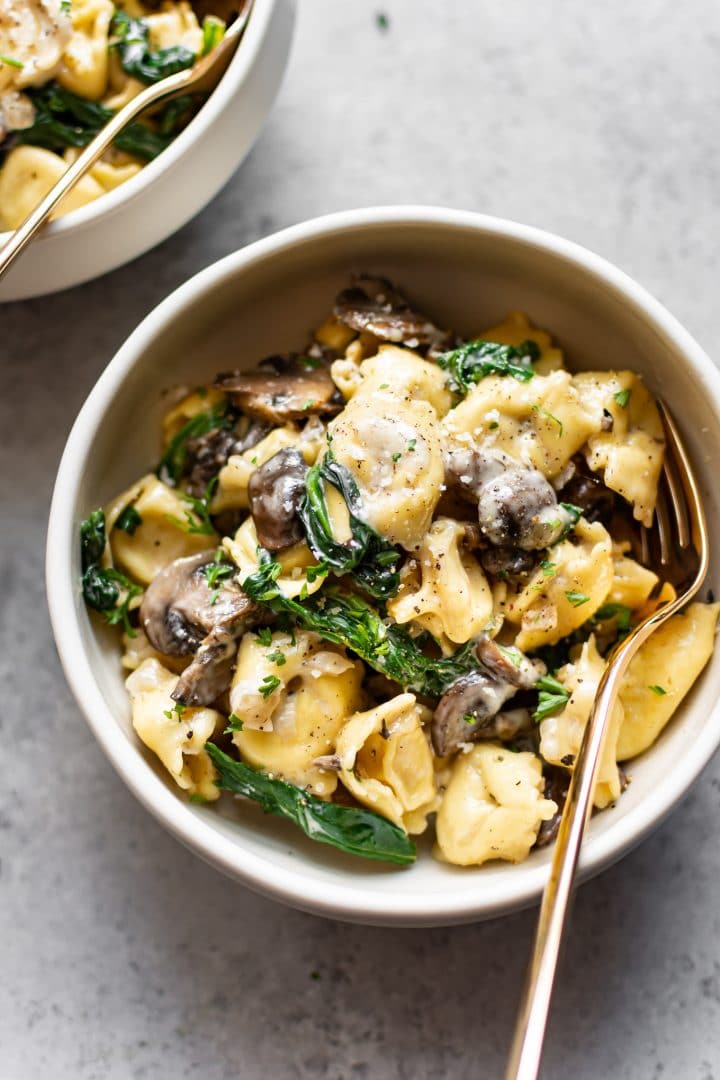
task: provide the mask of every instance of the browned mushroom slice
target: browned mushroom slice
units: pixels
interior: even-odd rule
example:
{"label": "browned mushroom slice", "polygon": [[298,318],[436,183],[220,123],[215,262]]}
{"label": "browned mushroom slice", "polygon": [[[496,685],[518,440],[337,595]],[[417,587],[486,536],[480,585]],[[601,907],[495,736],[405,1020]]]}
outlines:
{"label": "browned mushroom slice", "polygon": [[484,667],[494,675],[506,681],[518,689],[531,689],[547,671],[543,661],[531,659],[514,646],[502,646],[489,637],[482,637],[476,648],[476,655]]}
{"label": "browned mushroom slice", "polygon": [[609,524],[615,509],[617,500],[614,492],[606,487],[601,477],[590,472],[582,455],[577,455],[571,460],[574,467],[573,475],[566,481],[559,494],[561,501],[568,502],[583,509],[583,516],[590,522],[600,521],[604,524]]}
{"label": "browned mushroom slice", "polygon": [[496,678],[488,672],[478,669],[456,679],[447,690],[436,707],[431,725],[431,737],[434,750],[440,756],[445,756],[457,750],[464,744],[483,737],[484,732],[493,731],[492,722],[508,699],[516,693],[517,688],[504,680]]}
{"label": "browned mushroom slice", "polygon": [[316,361],[291,356],[268,358],[256,371],[223,373],[217,376],[214,385],[230,395],[234,405],[248,415],[277,424],[307,418],[310,414],[335,415],[342,407],[343,403],[328,370]]}
{"label": "browned mushroom slice", "polygon": [[362,275],[356,278],[353,286],[340,292],[335,300],[334,315],[339,321],[359,332],[368,331],[384,341],[404,344],[410,347],[430,346],[437,349],[450,344],[450,335],[436,327],[427,317],[413,309],[405,297],[388,280]]}
{"label": "browned mushroom slice", "polygon": [[308,468],[303,456],[296,448],[285,448],[277,453],[252,473],[248,485],[249,502],[260,545],[270,551],[279,551],[291,546],[304,538],[304,532],[296,512],[305,493],[305,478]]}
{"label": "browned mushroom slice", "polygon": [[244,418],[245,430],[229,430],[217,428],[203,435],[187,441],[186,446],[187,461],[190,469],[186,487],[188,493],[198,498],[203,496],[208,484],[228,462],[230,456],[240,454],[256,445],[271,429],[271,424],[259,420]]}
{"label": "browned mushroom slice", "polygon": [[552,818],[541,823],[534,846],[539,848],[547,846],[555,841],[558,832],[567,795],[570,779],[570,773],[564,769],[546,764],[543,769],[545,778],[544,797],[555,802],[558,808]]}
{"label": "browned mushroom slice", "polygon": [[152,646],[160,652],[173,656],[196,656],[183,674],[172,696],[184,704],[211,704],[226,687],[229,681],[236,644],[256,609],[254,604],[233,580],[226,577],[216,582],[212,589],[208,582],[207,567],[214,563],[215,551],[209,550],[198,555],[176,560],[157,575],[146,590],[140,610],[140,622]]}

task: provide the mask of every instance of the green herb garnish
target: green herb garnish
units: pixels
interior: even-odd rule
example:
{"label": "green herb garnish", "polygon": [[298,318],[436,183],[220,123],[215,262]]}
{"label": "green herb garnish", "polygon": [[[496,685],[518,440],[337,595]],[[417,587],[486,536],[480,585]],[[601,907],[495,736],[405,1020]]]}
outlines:
{"label": "green herb garnish", "polygon": [[545,417],[558,426],[558,437],[562,437],[564,430],[563,422],[556,416],[537,404],[531,404],[531,410],[537,412]]}
{"label": "green herb garnish", "polygon": [[0,55],[0,63],[18,69],[22,70],[25,66],[24,62],[8,56]]}
{"label": "green herb garnish", "polygon": [[256,630],[257,638],[262,646],[267,647],[272,644],[272,630],[268,627],[263,627]]}
{"label": "green herb garnish", "polygon": [[627,408],[631,395],[631,389],[624,389],[614,394],[613,397],[617,404],[623,409]]}
{"label": "green herb garnish", "polygon": [[175,702],[173,708],[168,710],[163,710],[163,715],[170,720],[176,719],[179,723],[182,719],[183,715],[186,710],[187,706],[180,702]]}
{"label": "green herb garnish", "polygon": [[569,691],[555,678],[549,674],[540,678],[535,687],[538,691],[538,703],[533,715],[535,722],[538,723],[564,708],[571,695]]}
{"label": "green herb garnish", "polygon": [[236,569],[234,565],[227,561],[225,552],[223,548],[219,547],[216,551],[213,561],[202,568],[207,581],[208,587],[211,591],[211,605],[215,604],[219,595],[221,583],[234,574]]}
{"label": "green herb garnish", "polygon": [[576,608],[582,606],[590,600],[590,596],[577,591],[570,590],[564,592],[564,595],[571,605]]}
{"label": "green herb garnish", "polygon": [[442,354],[436,359],[439,366],[448,372],[450,389],[463,398],[479,380],[489,375],[511,375],[520,381],[527,382],[533,377],[532,362],[539,358],[540,350],[535,342],[529,340],[516,347],[476,339],[456,349]]}
{"label": "green herb garnish", "polygon": [[648,689],[658,696],[664,696],[667,694],[667,690],[658,684],[649,685]]}
{"label": "green herb garnish", "polygon": [[242,731],[244,727],[244,723],[242,719],[233,713],[228,718],[227,725],[222,734],[231,734],[237,732]]}
{"label": "green herb garnish", "polygon": [[416,859],[416,849],[414,843],[401,828],[369,810],[344,806],[322,800],[295,786],[254,769],[242,762],[236,761],[209,741],[205,747],[219,774],[217,786],[257,802],[265,812],[289,819],[311,839],[334,847],[349,854],[400,864],[410,864]]}
{"label": "green herb garnish", "polygon": [[201,55],[204,56],[211,52],[220,42],[224,36],[226,28],[226,23],[221,19],[212,15],[208,15],[204,18],[202,26],[203,39]]}
{"label": "green herb garnish", "polygon": [[269,675],[264,677],[258,689],[263,698],[266,699],[281,685],[281,679],[274,675]]}
{"label": "green herb garnish", "polygon": [[184,521],[172,515],[165,515],[168,521],[183,531],[189,534],[208,535],[215,535],[215,530],[210,517],[210,505],[214,489],[217,484],[217,477],[213,477],[206,486],[202,497],[198,498],[185,492],[181,492],[181,498],[189,505],[189,509],[183,511],[185,519]]}

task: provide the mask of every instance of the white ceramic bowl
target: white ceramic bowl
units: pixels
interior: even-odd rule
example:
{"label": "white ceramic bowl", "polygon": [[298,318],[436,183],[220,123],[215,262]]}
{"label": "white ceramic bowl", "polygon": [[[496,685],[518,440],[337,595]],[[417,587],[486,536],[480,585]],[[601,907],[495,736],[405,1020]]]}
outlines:
{"label": "white ceramic bowl", "polygon": [[[125,783],[168,830],[208,862],[250,887],[308,911],[369,923],[408,925],[444,924],[488,918],[531,903],[539,894],[547,871],[549,851],[536,852],[521,865],[499,864],[471,870],[441,865],[424,850],[414,867],[400,871],[349,857],[304,839],[294,828],[242,804],[223,811],[191,805],[175,794],[159,766],[133,736],[114,635],[89,618],[80,595],[78,522],[157,460],[162,390],[179,382],[197,383],[223,369],[298,345],[327,312],[337,289],[357,269],[383,273],[398,282],[437,322],[469,333],[496,322],[510,309],[525,309],[536,323],[552,330],[573,368],[629,367],[642,373],[650,387],[671,405],[688,442],[705,497],[711,535],[720,536],[720,504],[715,474],[720,448],[720,378],[704,351],[665,309],[627,276],[588,250],[536,229],[473,214],[433,208],[386,208],[348,211],[296,226],[222,259],[176,291],[143,321],[102,375],[80,413],[67,444],[56,483],[48,534],[47,581],[53,629],[66,675],[91,728]],[[582,870],[586,876],[612,863],[657,825],[693,782],[720,742],[720,650],[678,715],[651,751],[631,766],[632,783],[615,808],[594,817],[583,853]],[[715,558],[708,583],[718,592],[718,566]]]}
{"label": "white ceramic bowl", "polygon": [[[275,99],[287,61],[294,22],[295,0],[256,0],[241,44],[221,82],[195,117],[162,154],[145,166],[137,176],[94,202],[50,223],[0,281],[0,302],[18,300],[58,291],[97,277],[146,252],[184,225],[214,197],[247,155]],[[9,234],[0,233],[0,247]]]}

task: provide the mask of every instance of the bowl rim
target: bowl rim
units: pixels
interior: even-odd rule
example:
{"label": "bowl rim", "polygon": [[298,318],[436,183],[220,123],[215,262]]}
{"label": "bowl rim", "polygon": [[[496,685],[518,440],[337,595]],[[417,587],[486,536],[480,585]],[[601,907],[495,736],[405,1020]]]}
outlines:
{"label": "bowl rim", "polygon": [[[578,244],[538,228],[474,212],[431,206],[400,205],[350,209],[314,218],[257,241],[213,263],[180,286],[143,319],[103,371],[76,418],[62,456],[53,493],[47,534],[46,581],[51,622],[60,659],[72,692],[107,757],[135,796],[176,838],[208,862],[254,890],[313,913],[384,925],[440,925],[488,918],[527,906],[537,899],[547,878],[547,862],[524,868],[513,886],[512,870],[490,889],[479,873],[477,892],[448,890],[413,894],[372,891],[360,875],[351,885],[310,879],[299,867],[279,867],[214,829],[207,818],[208,811],[180,801],[155,773],[119,727],[96,682],[82,639],[76,608],[77,590],[73,554],[78,486],[95,434],[119,386],[178,312],[259,260],[288,251],[326,234],[401,225],[468,229],[503,240],[513,240],[571,263],[631,306],[638,317],[651,324],[683,356],[715,403],[720,401],[718,374],[708,355],[683,326],[642,286],[605,259]],[[654,791],[602,832],[587,836],[580,863],[582,879],[609,866],[659,823],[691,786],[720,744],[720,706],[715,708],[675,769],[667,773]]]}
{"label": "bowl rim", "polygon": [[[91,202],[47,223],[34,243],[38,245],[72,232],[79,232],[92,227],[97,220],[120,212],[126,204],[134,200],[164,172],[172,169],[181,157],[192,150],[226,105],[227,101],[239,90],[256,61],[266,35],[267,28],[279,0],[255,0],[246,29],[227,69],[217,86],[196,114],[162,153],[142,167],[136,175]],[[12,230],[0,231],[0,247],[12,234]]]}

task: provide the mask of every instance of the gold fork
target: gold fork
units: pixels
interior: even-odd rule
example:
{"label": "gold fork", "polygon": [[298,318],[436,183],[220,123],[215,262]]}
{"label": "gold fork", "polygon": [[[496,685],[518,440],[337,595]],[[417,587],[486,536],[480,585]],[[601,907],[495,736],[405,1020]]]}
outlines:
{"label": "gold fork", "polygon": [[666,453],[653,530],[643,530],[643,549],[647,565],[656,565],[677,590],[676,598],[657,609],[634,628],[625,640],[614,648],[599,687],[570,782],[552,859],[549,879],[544,890],[533,949],[518,1014],[505,1080],[534,1080],[538,1075],[557,965],[585,828],[592,808],[592,800],[607,723],[628,665],[642,643],[696,594],[707,573],[709,554],[707,528],[697,483],[680,436],[666,405],[658,402],[666,436]]}
{"label": "gold fork", "polygon": [[112,144],[115,139],[129,123],[150,107],[190,92],[196,93],[209,92],[215,88],[228,67],[246,28],[254,0],[244,0],[237,15],[216,47],[192,66],[145,88],[114,115],[92,140],[41,201],[31,212],[0,250],[0,277],[30,241],[60,202]]}

